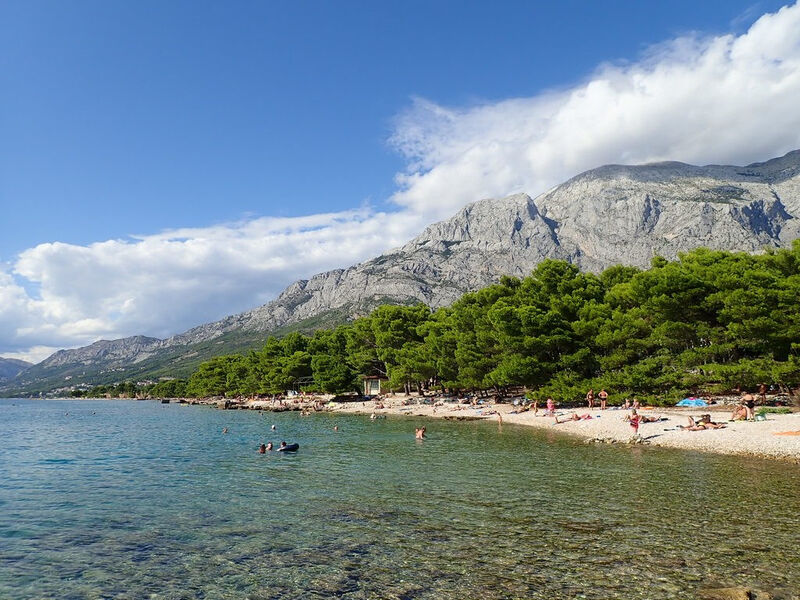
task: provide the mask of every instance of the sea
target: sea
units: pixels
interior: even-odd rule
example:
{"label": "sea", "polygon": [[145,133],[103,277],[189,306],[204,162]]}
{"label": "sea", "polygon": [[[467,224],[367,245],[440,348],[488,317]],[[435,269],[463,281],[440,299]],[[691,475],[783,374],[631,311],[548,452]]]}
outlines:
{"label": "sea", "polygon": [[[132,400],[54,400],[0,399],[0,596],[3,600],[30,599],[549,599],[686,599],[710,589],[737,586],[769,592],[774,600],[800,598],[800,467],[792,463],[641,446],[595,445],[559,433],[493,423],[395,417],[373,420],[359,415],[226,411],[205,407]],[[297,453],[257,453],[260,443],[299,443]],[[426,424],[428,440],[414,440],[414,428]]]}

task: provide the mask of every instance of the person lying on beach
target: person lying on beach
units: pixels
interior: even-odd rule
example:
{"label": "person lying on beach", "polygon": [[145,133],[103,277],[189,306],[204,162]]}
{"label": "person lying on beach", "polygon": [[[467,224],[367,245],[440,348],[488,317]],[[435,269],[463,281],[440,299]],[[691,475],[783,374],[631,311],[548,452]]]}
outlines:
{"label": "person lying on beach", "polygon": [[[639,423],[652,423],[659,422],[667,419],[663,417],[651,416],[645,416],[636,414]],[[623,420],[627,422],[631,421],[635,412],[636,411],[632,411],[632,413],[625,416]]]}
{"label": "person lying on beach", "polygon": [[588,412],[580,416],[573,412],[568,416],[559,421],[559,416],[555,416],[555,424],[565,423],[566,422],[592,419],[592,417]]}
{"label": "person lying on beach", "polygon": [[691,416],[688,419],[688,426],[677,426],[683,430],[694,431],[699,431],[709,429],[716,429],[725,428],[725,424],[721,424],[708,420],[700,420],[696,422]]}

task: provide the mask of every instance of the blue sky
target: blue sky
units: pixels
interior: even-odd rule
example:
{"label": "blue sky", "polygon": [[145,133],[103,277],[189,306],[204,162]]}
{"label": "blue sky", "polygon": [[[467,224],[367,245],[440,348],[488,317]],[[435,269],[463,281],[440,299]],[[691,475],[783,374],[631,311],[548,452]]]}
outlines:
{"label": "blue sky", "polygon": [[[550,120],[543,105],[565,104],[572,95],[592,97],[591,80],[610,81],[615,94],[622,94],[618,81],[659,72],[659,65],[683,65],[713,54],[713,44],[735,44],[763,14],[776,12],[784,3],[728,0],[653,2],[630,1],[572,2],[79,2],[5,1],[0,7],[0,202],[3,225],[0,252],[0,355],[39,358],[55,348],[137,333],[163,336],[265,302],[292,280],[363,259],[409,238],[429,221],[446,217],[468,201],[522,190],[534,194],[568,176],[601,163],[665,158],[713,162],[763,160],[791,148],[798,141],[779,129],[746,147],[668,144],[650,149],[626,140],[601,138],[590,148],[526,162],[510,179],[465,180],[460,174],[477,172],[464,158],[486,138],[503,145],[516,135],[513,124],[527,112],[544,123]],[[543,156],[557,133],[542,125],[521,143],[480,163],[484,173],[522,153]],[[768,23],[789,40],[774,53],[794,59],[793,17],[787,9]],[[138,289],[166,281],[176,282],[173,298],[145,298]],[[315,252],[292,263],[293,242],[316,231]],[[354,244],[348,241],[376,224],[389,233]],[[667,101],[645,108],[648,115],[668,114],[676,105]],[[95,281],[99,272],[118,292],[110,293]],[[677,75],[685,82],[701,76],[690,69]],[[255,272],[246,263],[248,256],[266,266]],[[148,279],[148,265],[166,266]]]}
{"label": "blue sky", "polygon": [[16,253],[42,242],[86,243],[169,228],[206,225],[253,215],[299,215],[350,208],[366,201],[381,206],[394,192],[393,174],[403,168],[403,159],[387,143],[393,119],[417,95],[450,106],[528,95],[581,80],[601,62],[632,60],[648,46],[691,30],[714,33],[744,28],[753,17],[752,2],[723,1],[695,2],[277,2],[25,2],[3,2],[0,36],[3,90],[0,105],[4,133],[0,145],[4,230],[0,245],[0,260],[12,260]]}

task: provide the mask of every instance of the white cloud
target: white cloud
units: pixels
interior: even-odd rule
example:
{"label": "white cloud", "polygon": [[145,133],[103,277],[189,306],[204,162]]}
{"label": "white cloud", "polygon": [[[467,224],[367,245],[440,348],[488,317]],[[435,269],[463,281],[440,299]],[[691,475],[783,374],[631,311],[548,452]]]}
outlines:
{"label": "white cloud", "polygon": [[410,219],[399,221],[391,214],[361,210],[289,219],[263,218],[205,228],[174,230],[122,240],[111,240],[84,246],[56,243],[41,244],[22,253],[15,264],[14,274],[38,286],[37,298],[27,291],[8,273],[0,272],[0,352],[7,357],[40,356],[47,348],[72,346],[137,334],[165,337],[210,320],[251,308],[272,298],[292,281],[334,268],[345,267],[406,241],[423,224]]}
{"label": "white cloud", "polygon": [[204,228],[182,229],[81,246],[56,243],[39,245],[23,252],[12,267],[0,272],[0,355],[40,359],[53,348],[83,345],[99,339],[141,334],[163,337],[270,300],[292,280],[336,267],[344,267],[405,242],[430,221],[448,217],[466,203],[485,197],[497,197],[520,191],[536,194],[586,169],[613,162],[634,163],[663,160],[741,164],[777,156],[800,145],[800,9],[797,4],[760,18],[743,36],[683,37],[651,48],[637,63],[601,65],[588,79],[565,89],[470,107],[444,107],[420,98],[398,119],[391,143],[408,158],[408,170],[397,176],[399,190],[392,198],[399,210],[385,214],[368,208],[296,218],[259,218]]}
{"label": "white cloud", "polygon": [[395,203],[433,219],[446,217],[466,202],[483,197],[495,197],[518,191],[537,194],[580,172],[604,164],[676,160],[698,164],[717,163],[741,164],[770,158],[800,147],[800,16],[800,4],[763,16],[742,36],[684,37],[651,48],[640,61],[622,65],[602,65],[586,80],[570,88],[539,95],[463,108],[448,108],[420,99],[399,119],[392,142],[409,159],[409,171],[398,176],[399,191],[394,196]]}

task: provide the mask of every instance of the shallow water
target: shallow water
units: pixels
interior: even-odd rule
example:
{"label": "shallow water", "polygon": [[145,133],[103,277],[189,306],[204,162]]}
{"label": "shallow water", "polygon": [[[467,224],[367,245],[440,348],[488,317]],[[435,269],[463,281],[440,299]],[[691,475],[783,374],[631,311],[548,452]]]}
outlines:
{"label": "shallow water", "polygon": [[[428,422],[429,440],[413,440],[414,420],[399,417],[373,421],[359,416],[274,414],[130,401],[0,400],[4,436],[0,440],[0,598],[308,599],[613,598],[692,598],[698,588],[743,585],[771,591],[777,598],[792,598],[800,589],[800,468],[792,464],[654,448],[586,445],[577,440],[530,429],[477,422]],[[300,442],[299,453],[258,455],[257,446],[268,439]]]}

